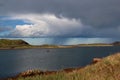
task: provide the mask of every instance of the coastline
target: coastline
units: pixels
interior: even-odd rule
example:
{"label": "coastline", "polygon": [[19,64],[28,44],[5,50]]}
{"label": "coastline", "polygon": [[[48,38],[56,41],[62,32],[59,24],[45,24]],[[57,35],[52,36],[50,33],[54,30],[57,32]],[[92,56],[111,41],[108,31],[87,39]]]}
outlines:
{"label": "coastline", "polygon": [[48,47],[36,46],[30,46],[32,47],[27,46],[23,47],[24,46],[19,47],[21,46],[17,47],[13,47],[15,48],[6,47],[6,48],[1,47],[0,50],[3,50],[14,49],[12,50],[17,49],[37,49],[42,48],[53,49],[57,48],[55,49],[60,48],[58,49],[67,48],[72,48],[85,47],[111,47],[115,45],[86,45],[88,46],[84,45],[82,46],[60,46],[54,47],[50,46],[52,47]]}
{"label": "coastline", "polygon": [[52,45],[48,44],[38,45],[31,45],[28,43],[22,40],[14,40],[4,39],[0,39],[0,50],[3,49],[26,49],[39,48],[71,48],[84,47],[101,47],[114,46],[120,46],[120,42],[115,42],[107,44],[108,43],[98,43],[84,44],[68,45]]}
{"label": "coastline", "polygon": [[97,44],[79,44],[77,45],[66,45],[68,46],[61,45],[63,46],[59,45],[46,45],[48,46],[43,45],[33,46],[35,45],[22,46],[8,46],[0,47],[0,50],[15,49],[34,49],[37,48],[35,49],[42,48],[49,48],[47,49],[52,48],[71,48],[84,47],[110,47],[115,45],[109,44],[101,44],[103,45],[99,44],[95,45]]}

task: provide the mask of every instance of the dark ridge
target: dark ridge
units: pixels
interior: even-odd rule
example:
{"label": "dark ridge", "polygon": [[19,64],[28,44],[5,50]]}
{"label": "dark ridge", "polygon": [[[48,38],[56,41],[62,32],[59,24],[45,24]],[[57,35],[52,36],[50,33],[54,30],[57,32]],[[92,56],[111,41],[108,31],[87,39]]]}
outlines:
{"label": "dark ridge", "polygon": [[111,44],[115,45],[113,46],[119,46],[120,45],[120,41],[117,41]]}

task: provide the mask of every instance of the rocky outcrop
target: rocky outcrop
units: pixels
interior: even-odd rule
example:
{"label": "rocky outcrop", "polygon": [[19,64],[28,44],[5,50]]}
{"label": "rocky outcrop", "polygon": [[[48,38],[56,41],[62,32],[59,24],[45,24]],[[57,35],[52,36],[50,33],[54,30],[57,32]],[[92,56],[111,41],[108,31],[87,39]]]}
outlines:
{"label": "rocky outcrop", "polygon": [[93,58],[92,64],[93,63],[94,64],[101,61],[103,59],[99,58]]}
{"label": "rocky outcrop", "polygon": [[[27,70],[27,71],[20,73],[15,77],[13,78],[22,77],[30,77],[38,75],[46,75],[55,74],[61,71],[47,71],[33,70]],[[69,68],[61,70],[63,72],[69,73],[74,71],[77,70],[82,69],[80,68]]]}
{"label": "rocky outcrop", "polygon": [[17,77],[26,77],[38,75],[45,75],[54,74],[58,72],[56,71],[46,71],[34,70],[28,70],[26,71],[21,73],[16,76]]}

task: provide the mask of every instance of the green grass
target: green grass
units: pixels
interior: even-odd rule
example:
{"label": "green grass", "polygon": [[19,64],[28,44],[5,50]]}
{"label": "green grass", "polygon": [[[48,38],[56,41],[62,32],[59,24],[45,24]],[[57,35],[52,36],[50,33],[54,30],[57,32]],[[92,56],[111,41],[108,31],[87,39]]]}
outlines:
{"label": "green grass", "polygon": [[4,39],[0,39],[0,48],[13,48],[23,46],[28,46],[30,45],[26,42],[22,40],[14,40]]}
{"label": "green grass", "polygon": [[68,72],[68,73],[64,71],[59,71],[55,74],[43,75],[38,75],[26,77],[22,77],[20,76],[15,79],[8,79],[11,80],[120,80],[120,53],[119,53],[112,55],[102,59],[101,61],[96,63],[97,64],[92,64],[85,67],[81,69],[76,69],[71,72]]}

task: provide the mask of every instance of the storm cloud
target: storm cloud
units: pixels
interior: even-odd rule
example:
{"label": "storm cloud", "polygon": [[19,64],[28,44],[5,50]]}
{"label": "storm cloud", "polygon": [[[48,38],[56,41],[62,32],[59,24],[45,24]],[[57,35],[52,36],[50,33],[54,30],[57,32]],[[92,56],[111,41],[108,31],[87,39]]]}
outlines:
{"label": "storm cloud", "polygon": [[[20,19],[26,21],[24,22],[32,23],[30,24],[20,25],[16,25],[15,29],[12,31],[10,35],[14,36],[27,37],[49,37],[47,36],[51,37],[54,36],[52,37],[57,37],[57,36],[61,37],[65,36],[63,37],[72,36],[78,36],[82,35],[81,36],[85,34],[86,30],[91,29],[90,26],[85,26],[87,25],[82,24],[80,20],[77,20],[73,18],[74,19],[70,19],[60,16],[62,17],[58,17],[54,15],[50,14],[30,14],[26,15],[22,14],[24,15],[16,15],[15,17],[15,15],[7,19],[16,20]],[[85,31],[84,34],[81,32]]]}
{"label": "storm cloud", "polygon": [[[76,27],[74,28],[72,24],[72,29],[74,30],[71,34],[71,32],[67,32],[67,29],[66,28],[67,36],[73,35],[76,36],[80,36],[97,37],[119,37],[120,27],[120,4],[119,6],[120,0],[0,0],[0,15],[3,16],[10,16],[14,14],[19,16],[19,15],[23,14],[25,15],[32,14],[36,15],[37,14],[51,14],[55,16],[62,21],[61,16],[71,22],[74,18],[79,24],[82,24],[82,28],[78,28],[76,29]],[[76,32],[78,32],[78,34],[74,34],[74,33],[77,29],[78,29],[80,29]],[[23,33],[19,32],[21,33],[16,33],[20,35]],[[34,26],[35,28],[35,25],[31,25],[29,26]],[[61,35],[61,36],[65,35],[65,33]],[[54,27],[53,29],[56,28],[57,28],[59,27]],[[86,34],[87,30],[89,32]],[[20,18],[24,20],[26,19]],[[62,26],[64,27],[64,23]],[[53,26],[57,26],[57,23],[56,25]],[[40,31],[37,32],[41,33]],[[26,18],[27,20],[29,19],[27,18]],[[50,30],[54,31],[52,29]],[[30,25],[25,25],[28,26]],[[53,35],[52,33],[51,36]],[[80,23],[79,21],[80,19]],[[17,25],[16,27],[18,27]],[[89,25],[89,29],[88,27]],[[56,29],[58,30],[60,29]],[[11,34],[13,34],[12,32]],[[44,27],[43,28],[44,30]],[[69,31],[69,28],[68,30]]]}

